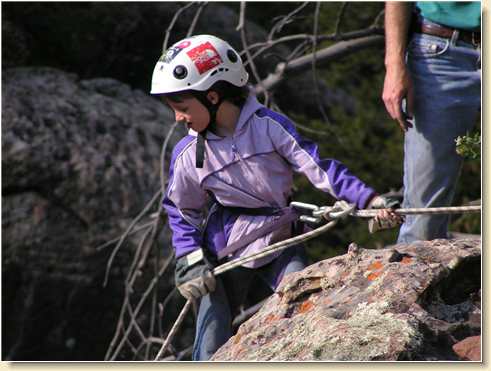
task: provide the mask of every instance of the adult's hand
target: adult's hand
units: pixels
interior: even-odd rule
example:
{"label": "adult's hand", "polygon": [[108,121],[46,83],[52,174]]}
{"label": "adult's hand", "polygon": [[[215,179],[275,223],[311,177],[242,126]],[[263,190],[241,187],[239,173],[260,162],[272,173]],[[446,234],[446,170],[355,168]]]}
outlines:
{"label": "adult's hand", "polygon": [[[410,121],[412,116],[413,108],[413,89],[411,79],[405,63],[395,63],[392,65],[387,65],[382,97],[386,108],[391,118],[397,121],[402,131],[406,131],[413,126]],[[406,112],[403,111],[403,99],[406,99]]]}
{"label": "adult's hand", "polygon": [[[386,48],[385,59],[386,73],[382,97],[387,110],[390,116],[399,123],[402,130],[405,131],[412,126],[408,116],[412,116],[413,108],[413,91],[411,79],[405,63],[406,46],[408,41],[408,33],[411,16],[412,4],[405,2],[396,2],[388,1],[385,6],[385,34]],[[403,110],[403,99],[407,100],[406,114]]]}
{"label": "adult's hand", "polygon": [[377,215],[373,218],[369,220],[368,224],[368,228],[370,233],[374,233],[379,230],[387,229],[396,227],[404,222],[404,218],[393,211],[401,206],[398,200],[393,198],[382,196],[377,195],[371,200],[367,206],[368,209],[380,209]]}

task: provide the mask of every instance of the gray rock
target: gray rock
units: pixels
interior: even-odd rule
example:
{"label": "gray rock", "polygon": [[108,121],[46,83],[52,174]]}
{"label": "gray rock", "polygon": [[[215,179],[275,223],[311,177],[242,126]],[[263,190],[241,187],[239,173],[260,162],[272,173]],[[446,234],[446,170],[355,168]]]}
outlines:
{"label": "gray rock", "polygon": [[[168,109],[156,99],[115,80],[109,79],[79,80],[77,76],[48,68],[18,68],[4,71],[2,77],[2,227],[3,319],[4,326],[3,349],[4,359],[19,360],[102,359],[115,326],[124,292],[124,279],[141,234],[134,235],[117,256],[106,289],[102,285],[110,248],[97,251],[97,246],[122,234],[131,221],[150,200],[160,187],[160,154],[163,142],[173,118]],[[161,235],[163,256],[169,253],[168,236]],[[184,134],[181,127],[172,137],[170,147]]]}
{"label": "gray rock", "polygon": [[347,254],[316,263],[301,271],[286,276],[275,293],[251,319],[241,325],[236,335],[217,351],[212,359],[216,361],[366,361],[381,360],[385,361],[408,360],[459,360],[451,346],[470,336],[480,335],[480,262],[481,252],[479,239],[462,240],[436,240],[416,243],[378,250],[363,249],[352,244]]}

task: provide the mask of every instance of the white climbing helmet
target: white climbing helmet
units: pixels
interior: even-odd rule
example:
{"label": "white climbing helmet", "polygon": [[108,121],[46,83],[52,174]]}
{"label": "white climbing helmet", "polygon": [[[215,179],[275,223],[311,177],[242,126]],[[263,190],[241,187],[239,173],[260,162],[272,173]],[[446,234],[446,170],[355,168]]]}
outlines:
{"label": "white climbing helmet", "polygon": [[162,94],[190,90],[207,91],[216,81],[226,81],[238,87],[244,86],[248,80],[248,73],[246,72],[239,54],[226,42],[212,35],[197,35],[180,41],[171,46],[161,57],[156,64],[152,75],[151,94]]}

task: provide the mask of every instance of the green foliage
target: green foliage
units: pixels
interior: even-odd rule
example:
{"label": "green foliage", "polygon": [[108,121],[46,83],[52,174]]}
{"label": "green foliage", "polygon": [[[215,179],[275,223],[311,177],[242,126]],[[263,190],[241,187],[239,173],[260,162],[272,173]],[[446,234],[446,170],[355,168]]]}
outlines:
{"label": "green foliage", "polygon": [[456,150],[458,154],[466,159],[475,160],[480,160],[481,156],[481,135],[479,131],[475,133],[470,135],[460,136],[456,139]]}

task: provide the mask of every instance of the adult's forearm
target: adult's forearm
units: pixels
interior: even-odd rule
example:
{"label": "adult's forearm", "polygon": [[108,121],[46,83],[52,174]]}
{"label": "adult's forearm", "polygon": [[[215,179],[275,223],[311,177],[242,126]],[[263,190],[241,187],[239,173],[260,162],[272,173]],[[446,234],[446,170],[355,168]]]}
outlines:
{"label": "adult's forearm", "polygon": [[388,1],[385,6],[385,29],[386,45],[385,64],[388,69],[392,66],[404,64],[407,41],[412,9],[412,3],[408,2],[398,2]]}

